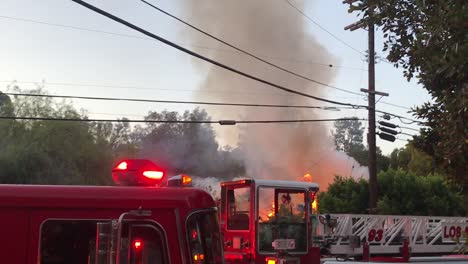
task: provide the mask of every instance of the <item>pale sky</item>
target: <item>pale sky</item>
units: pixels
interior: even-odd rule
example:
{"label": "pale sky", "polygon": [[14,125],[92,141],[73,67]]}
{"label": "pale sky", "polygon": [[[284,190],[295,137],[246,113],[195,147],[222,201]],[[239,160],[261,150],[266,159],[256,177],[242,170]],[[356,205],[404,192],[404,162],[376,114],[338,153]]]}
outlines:
{"label": "pale sky", "polygon": [[[93,29],[140,37],[144,36],[67,0],[2,0],[0,4],[0,90],[4,91],[9,81],[17,80],[22,88],[33,88],[32,84],[20,82],[35,82],[62,83],[45,85],[51,94],[70,95],[119,97],[172,100],[192,100],[204,77],[202,72],[196,69],[190,56],[156,41],[112,35],[16,20],[21,19]],[[147,5],[135,0],[89,0],[90,3],[140,26],[154,33],[202,54],[209,54],[209,50],[196,47],[220,47],[214,40],[207,40],[202,43],[187,43],[187,34],[197,34],[178,22],[151,9]],[[363,61],[363,56],[338,41],[311,22],[304,18],[308,31],[303,34],[311,34],[338,59],[337,67],[329,68],[335,75],[332,85],[357,92],[362,88],[367,88],[367,63]],[[342,28],[356,21],[355,14],[347,14],[347,6],[340,0],[289,0],[305,6],[304,12],[325,28],[358,50],[365,51],[367,47],[367,31],[361,30],[346,32]],[[414,82],[408,83],[400,70],[385,62],[376,64],[376,89],[391,94],[382,101],[408,107],[422,104],[430,99],[426,91]],[[175,105],[103,102],[76,100],[73,105],[89,110],[91,118],[114,118],[126,116],[132,119],[140,119],[150,110],[189,110],[195,107],[190,105]],[[154,4],[196,25],[196,17],[184,18],[187,13],[181,11],[185,3],[200,0],[152,0]],[[358,104],[367,104],[365,97],[341,92],[322,86],[327,92],[325,97],[333,100]],[[368,112],[361,110],[325,112],[322,118],[358,116],[366,117]],[[405,109],[379,103],[377,109],[412,118]],[[388,142],[378,139],[377,143],[388,155],[394,148],[404,146],[404,141]],[[284,5],[288,15],[303,16],[280,0],[271,0],[271,5]],[[376,51],[381,55],[382,39],[379,31],[376,40]],[[236,119],[236,108],[230,108],[233,114],[222,119]],[[204,107],[211,113],[216,113],[216,107]],[[405,125],[394,119],[396,124],[419,128],[415,125]],[[208,1],[242,1],[238,0],[203,0]],[[328,60],[313,63],[329,64]],[[82,86],[91,84],[107,87]],[[223,32],[223,36],[229,36],[229,32]],[[250,50],[255,54],[262,51]],[[199,93],[197,99],[204,97]],[[256,102],[254,96],[250,103]],[[281,65],[287,66],[289,62]]]}

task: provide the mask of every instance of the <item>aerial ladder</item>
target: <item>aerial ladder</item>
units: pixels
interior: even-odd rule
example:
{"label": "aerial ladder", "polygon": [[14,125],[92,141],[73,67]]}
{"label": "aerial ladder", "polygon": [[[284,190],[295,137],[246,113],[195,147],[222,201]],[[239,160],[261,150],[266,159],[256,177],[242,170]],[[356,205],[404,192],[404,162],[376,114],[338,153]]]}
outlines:
{"label": "aerial ladder", "polygon": [[319,219],[322,224],[318,226],[317,235],[322,245],[322,254],[347,259],[352,258],[358,260],[371,261],[369,260],[408,262],[410,257],[421,256],[447,256],[467,252],[468,217],[441,217],[417,216],[371,215],[341,214],[333,214],[331,215],[320,215]]}

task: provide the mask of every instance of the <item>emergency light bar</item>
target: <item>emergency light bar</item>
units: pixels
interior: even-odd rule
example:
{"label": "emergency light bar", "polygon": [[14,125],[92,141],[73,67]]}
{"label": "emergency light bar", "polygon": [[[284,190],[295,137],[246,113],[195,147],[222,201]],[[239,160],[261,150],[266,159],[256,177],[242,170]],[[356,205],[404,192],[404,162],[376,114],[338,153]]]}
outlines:
{"label": "emergency light bar", "polygon": [[112,176],[115,183],[120,185],[143,186],[152,186],[157,185],[161,183],[165,174],[164,170],[149,160],[141,159],[128,159],[120,162],[113,168],[112,172]]}
{"label": "emergency light bar", "polygon": [[192,185],[192,179],[190,176],[183,174],[179,175],[177,175],[172,177],[168,179],[167,184],[167,186],[172,186],[187,187],[191,187]]}

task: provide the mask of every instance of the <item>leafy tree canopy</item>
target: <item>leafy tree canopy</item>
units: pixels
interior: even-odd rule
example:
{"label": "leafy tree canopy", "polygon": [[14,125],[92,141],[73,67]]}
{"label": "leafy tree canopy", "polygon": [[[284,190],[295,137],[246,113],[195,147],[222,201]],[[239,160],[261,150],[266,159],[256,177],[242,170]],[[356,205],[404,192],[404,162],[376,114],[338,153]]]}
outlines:
{"label": "leafy tree canopy", "polygon": [[[186,173],[203,177],[209,176],[221,178],[231,178],[244,174],[244,165],[236,149],[218,147],[212,127],[208,124],[182,123],[168,123],[158,124],[149,122],[143,126],[138,126],[133,129],[124,117],[120,122],[82,122],[19,120],[0,120],[0,183],[27,184],[77,184],[100,185],[112,184],[111,171],[117,160],[136,157],[150,159],[168,169],[169,174]],[[59,118],[74,118],[87,119],[86,111],[77,111],[69,101],[56,101],[46,97],[10,97],[0,92],[0,116],[46,117]],[[206,111],[201,109],[181,113],[173,112],[151,112],[144,118],[152,120],[194,121],[210,119]],[[18,93],[44,94],[45,92],[41,86],[34,90],[24,91],[14,86],[9,88]]]}
{"label": "leafy tree canopy", "polygon": [[[399,215],[421,215],[442,216],[467,215],[468,211],[464,207],[464,203],[463,196],[458,192],[459,188],[448,182],[440,174],[433,174],[425,177],[419,176],[401,169],[396,170],[391,169],[380,172],[378,178],[379,198],[377,204],[377,209],[379,214]],[[327,191],[319,194],[319,208],[322,213],[346,213],[363,214],[367,213],[369,192],[368,180],[357,180],[350,178],[336,177],[335,181],[329,187]]]}
{"label": "leafy tree canopy", "polygon": [[[364,166],[368,166],[368,159],[369,153],[368,149],[364,146],[363,142],[363,138],[364,128],[362,127],[362,123],[358,120],[340,120],[334,122],[334,128],[331,132],[335,142],[336,149],[344,152],[355,159],[360,165]],[[383,155],[379,147],[377,147],[377,171],[386,170],[389,166],[389,158]]]}
{"label": "leafy tree canopy", "polygon": [[[408,80],[416,77],[433,98],[432,102],[428,102],[414,109],[415,115],[427,121],[419,136],[414,139],[414,146],[429,154],[450,176],[468,187],[468,178],[466,173],[468,169],[468,142],[466,137],[468,133],[467,116],[468,64],[468,36],[466,32],[468,17],[468,0],[394,0],[378,1],[364,0],[350,6],[350,12],[358,12],[362,17],[365,23],[373,22],[383,30],[385,39],[384,51],[388,51],[387,59],[397,67],[402,67]],[[371,15],[369,7],[371,3],[375,12]]]}

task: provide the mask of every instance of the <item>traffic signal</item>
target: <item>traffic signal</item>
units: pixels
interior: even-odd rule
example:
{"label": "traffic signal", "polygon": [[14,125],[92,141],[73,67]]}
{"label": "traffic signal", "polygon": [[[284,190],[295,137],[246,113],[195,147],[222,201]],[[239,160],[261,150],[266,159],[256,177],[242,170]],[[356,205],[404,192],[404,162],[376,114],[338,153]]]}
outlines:
{"label": "traffic signal", "polygon": [[396,135],[399,133],[395,130],[380,126],[379,125],[379,129],[384,132],[389,134]]}
{"label": "traffic signal", "polygon": [[379,128],[381,132],[379,133],[377,133],[381,139],[389,141],[394,142],[396,138],[395,137],[398,133],[398,131],[394,130],[394,129],[398,127],[397,125],[384,121],[378,121],[379,125],[380,124]]}
{"label": "traffic signal", "polygon": [[384,133],[380,132],[382,133],[377,133],[377,136],[378,134],[380,138],[387,141],[394,142],[396,138],[395,137],[395,136],[388,134]]}

